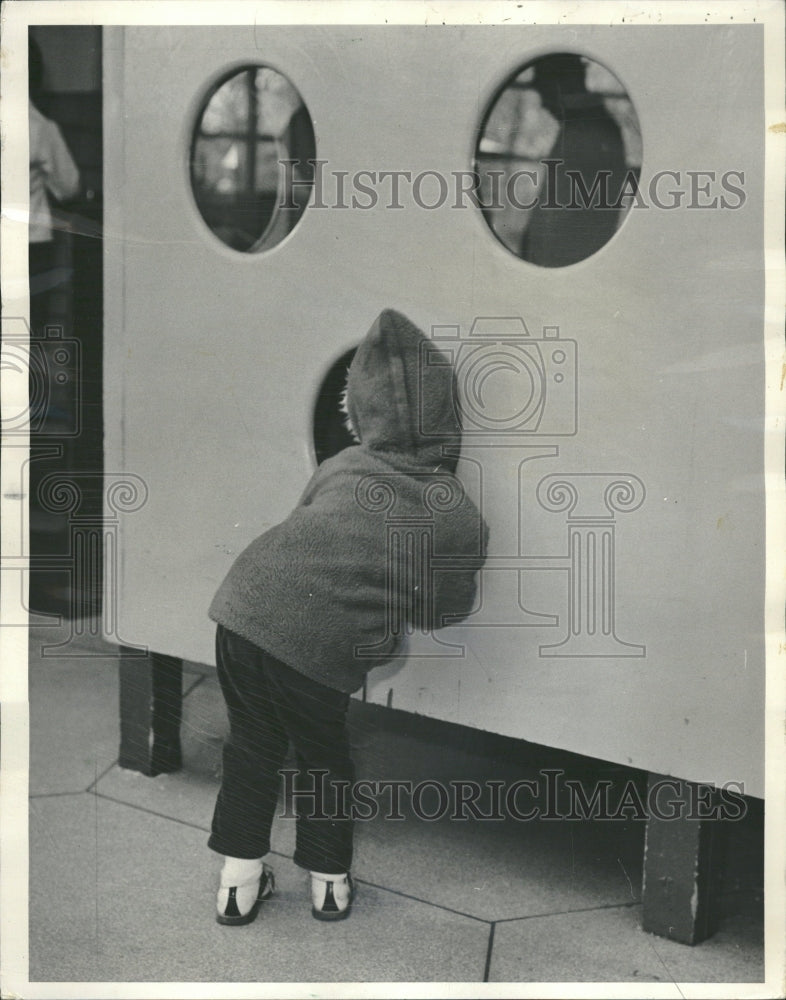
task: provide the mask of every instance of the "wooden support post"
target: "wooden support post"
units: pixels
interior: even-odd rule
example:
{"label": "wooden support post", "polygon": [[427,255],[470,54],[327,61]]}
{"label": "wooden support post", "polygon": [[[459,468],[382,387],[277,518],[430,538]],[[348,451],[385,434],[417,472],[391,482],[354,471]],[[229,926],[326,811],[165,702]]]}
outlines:
{"label": "wooden support post", "polygon": [[725,821],[718,817],[718,793],[711,787],[650,773],[648,788],[649,813],[645,845],[643,888],[643,930],[686,944],[694,945],[711,936],[717,928],[719,909]]}
{"label": "wooden support post", "polygon": [[119,765],[150,776],[178,770],[182,765],[180,738],[180,728],[182,713],[182,659],[154,653],[140,654],[139,650],[121,647],[119,675],[120,695],[120,736]]}

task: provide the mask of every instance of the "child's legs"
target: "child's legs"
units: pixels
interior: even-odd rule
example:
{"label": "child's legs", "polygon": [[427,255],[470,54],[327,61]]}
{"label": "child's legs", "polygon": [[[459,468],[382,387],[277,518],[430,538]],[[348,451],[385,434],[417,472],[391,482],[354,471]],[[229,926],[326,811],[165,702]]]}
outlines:
{"label": "child's legs", "polygon": [[300,773],[296,781],[297,835],[294,862],[307,870],[336,874],[348,872],[352,864],[353,828],[349,813],[350,793],[346,786],[355,779],[346,730],[346,718],[350,696],[313,681],[287,667],[268,677],[276,712],[294,747]]}
{"label": "child's legs", "polygon": [[223,775],[213,817],[209,847],[221,854],[251,859],[263,857],[270,850],[270,833],[280,786],[280,772],[288,747],[288,738],[275,713],[268,685],[265,651],[218,625],[216,636],[216,655],[219,680],[229,716],[230,732],[223,749]]}

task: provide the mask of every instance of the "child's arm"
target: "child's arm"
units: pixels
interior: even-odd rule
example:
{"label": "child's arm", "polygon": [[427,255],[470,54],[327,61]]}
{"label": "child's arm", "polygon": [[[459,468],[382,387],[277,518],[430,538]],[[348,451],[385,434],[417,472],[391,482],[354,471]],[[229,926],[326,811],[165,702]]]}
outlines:
{"label": "child's arm", "polygon": [[[454,545],[451,553],[444,552],[439,545],[435,546],[435,562],[432,574],[429,601],[431,620],[428,624],[431,629],[437,629],[460,622],[475,611],[478,598],[477,587],[477,574],[484,564],[489,534],[488,527],[473,504],[468,503],[460,508],[461,518],[460,534],[463,544]],[[444,515],[449,518],[460,512]]]}

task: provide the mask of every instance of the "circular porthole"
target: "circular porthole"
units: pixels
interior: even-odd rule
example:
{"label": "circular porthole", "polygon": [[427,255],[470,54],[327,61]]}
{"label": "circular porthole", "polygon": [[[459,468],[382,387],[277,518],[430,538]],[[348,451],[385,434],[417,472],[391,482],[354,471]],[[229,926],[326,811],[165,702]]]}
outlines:
{"label": "circular porthole", "polygon": [[543,267],[561,267],[586,259],[603,247],[620,228],[637,192],[642,159],[642,144],[638,117],[624,86],[605,66],[575,53],[554,53],[528,62],[507,79],[494,97],[483,118],[476,145],[475,166],[480,182],[480,200],[485,220],[496,237],[518,258]]}
{"label": "circular porthole", "polygon": [[284,75],[266,65],[246,66],[225,77],[210,91],[200,110],[193,134],[190,156],[190,178],[195,201],[202,218],[215,235],[228,246],[241,252],[254,253],[276,246],[293,229],[305,211],[313,184],[315,149],[315,135],[310,115],[298,91]]}
{"label": "circular porthole", "polygon": [[314,455],[317,465],[351,445],[357,444],[357,440],[349,428],[348,419],[343,407],[344,394],[346,390],[348,371],[357,349],[353,348],[343,354],[329,369],[319,389],[313,415],[313,435]]}

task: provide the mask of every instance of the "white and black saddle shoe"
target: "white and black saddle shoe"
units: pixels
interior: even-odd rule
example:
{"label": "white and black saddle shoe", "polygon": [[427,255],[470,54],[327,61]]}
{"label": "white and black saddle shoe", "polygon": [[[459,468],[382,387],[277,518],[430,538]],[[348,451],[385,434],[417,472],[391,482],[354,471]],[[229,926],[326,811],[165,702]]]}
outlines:
{"label": "white and black saddle shoe", "polygon": [[335,875],[311,872],[311,882],[312,914],[316,919],[324,921],[333,921],[343,919],[349,915],[354,895],[354,886],[350,873]]}
{"label": "white and black saddle shoe", "polygon": [[273,894],[275,884],[273,872],[267,865],[263,865],[261,875],[249,882],[238,885],[219,888],[217,896],[217,910],[216,919],[219,924],[236,926],[251,923],[257,917],[261,904]]}

